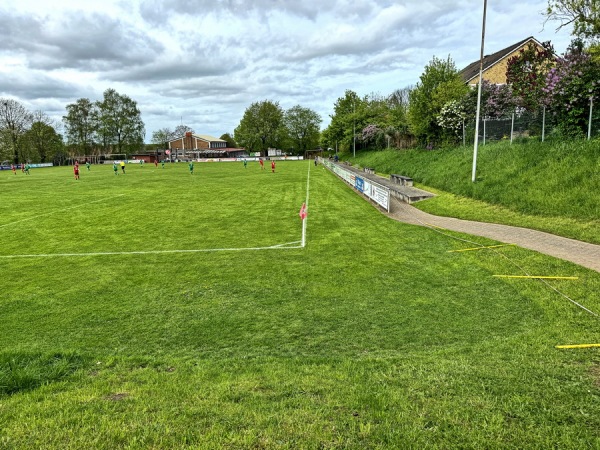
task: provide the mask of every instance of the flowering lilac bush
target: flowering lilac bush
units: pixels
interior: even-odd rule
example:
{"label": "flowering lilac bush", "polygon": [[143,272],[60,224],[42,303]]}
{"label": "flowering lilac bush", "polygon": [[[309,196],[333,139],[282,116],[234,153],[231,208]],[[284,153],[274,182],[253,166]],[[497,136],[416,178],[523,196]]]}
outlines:
{"label": "flowering lilac bush", "polygon": [[517,100],[518,105],[529,111],[539,111],[546,101],[546,96],[544,90],[546,87],[546,77],[549,72],[555,63],[554,51],[550,42],[544,42],[541,48],[532,43],[520,51],[519,54],[509,59],[506,73],[507,83],[511,84],[514,96]]}
{"label": "flowering lilac bush", "polygon": [[374,124],[370,124],[363,128],[362,133],[360,137],[361,141],[367,146],[374,145],[379,148],[383,147],[382,143],[385,141],[385,134],[383,130]]}
{"label": "flowering lilac bush", "polygon": [[[600,64],[594,60],[589,53],[584,50],[582,42],[576,40],[569,47],[563,56],[557,59],[556,65],[549,70],[546,79],[546,85],[543,91],[554,121],[556,122],[558,131],[565,136],[577,137],[586,133],[589,117],[590,99],[600,99]],[[600,112],[600,103],[597,108]]]}

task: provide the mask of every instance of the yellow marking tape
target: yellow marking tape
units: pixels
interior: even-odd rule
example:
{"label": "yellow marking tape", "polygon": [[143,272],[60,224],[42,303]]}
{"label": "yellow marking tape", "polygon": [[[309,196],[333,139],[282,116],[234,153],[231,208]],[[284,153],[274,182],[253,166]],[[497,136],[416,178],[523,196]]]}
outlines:
{"label": "yellow marking tape", "polygon": [[562,349],[579,348],[585,348],[600,347],[600,344],[577,344],[575,345],[558,345],[554,347],[557,348]]}
{"label": "yellow marking tape", "polygon": [[461,252],[477,250],[483,249],[496,248],[508,246],[514,246],[517,244],[500,244],[502,245],[485,246],[473,248],[462,249],[456,250],[451,250],[447,252]]}
{"label": "yellow marking tape", "polygon": [[550,276],[524,276],[504,275],[493,275],[493,277],[506,278],[514,278],[535,279],[557,279],[576,280],[580,278],[578,277],[572,277]]}

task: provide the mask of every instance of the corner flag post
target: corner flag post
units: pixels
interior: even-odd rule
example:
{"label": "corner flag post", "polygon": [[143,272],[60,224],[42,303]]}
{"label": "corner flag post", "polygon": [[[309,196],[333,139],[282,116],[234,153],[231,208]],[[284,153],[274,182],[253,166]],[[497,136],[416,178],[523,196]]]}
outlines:
{"label": "corner flag post", "polygon": [[301,208],[299,212],[299,215],[302,221],[302,237],[301,246],[305,248],[306,238],[306,226],[307,210],[306,203],[303,203]]}

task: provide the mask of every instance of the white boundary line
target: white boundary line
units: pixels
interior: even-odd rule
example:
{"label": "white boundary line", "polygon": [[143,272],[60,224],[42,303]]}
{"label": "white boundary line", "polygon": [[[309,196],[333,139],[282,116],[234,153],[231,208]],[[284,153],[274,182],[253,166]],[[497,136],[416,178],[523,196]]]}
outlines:
{"label": "white boundary line", "polygon": [[[310,159],[309,159],[307,179],[306,192],[306,197],[305,201],[306,211],[308,212],[309,200],[309,191],[310,173],[311,163]],[[307,224],[308,214],[307,215],[303,220],[302,218],[302,233],[301,248],[305,247],[306,243],[306,236]]]}
{"label": "white boundary line", "polygon": [[101,202],[113,199],[119,197],[126,195],[124,194],[118,194],[118,195],[111,197],[101,199],[80,204],[73,206],[68,207],[63,209],[47,213],[41,214],[27,218],[5,224],[0,225],[0,229],[4,227],[39,218],[66,211],[90,204]]}
{"label": "white boundary line", "polygon": [[194,249],[176,250],[162,250],[110,252],[67,253],[43,254],[2,255],[0,255],[0,259],[35,258],[68,257],[80,257],[103,256],[126,255],[141,255],[164,254],[202,253],[219,252],[227,251],[232,252],[267,250],[274,250],[297,249],[302,248],[299,241],[295,241],[271,246],[261,247],[231,248]]}

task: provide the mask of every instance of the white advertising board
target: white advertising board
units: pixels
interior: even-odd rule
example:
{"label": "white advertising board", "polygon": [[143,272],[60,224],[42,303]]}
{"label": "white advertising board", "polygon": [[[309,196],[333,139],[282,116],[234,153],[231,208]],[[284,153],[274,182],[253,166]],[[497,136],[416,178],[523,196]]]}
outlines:
{"label": "white advertising board", "polygon": [[384,208],[389,212],[389,202],[390,192],[388,188],[373,181],[357,175],[355,173],[345,169],[341,166],[327,160],[321,160],[324,166],[353,187],[356,191],[360,192]]}

